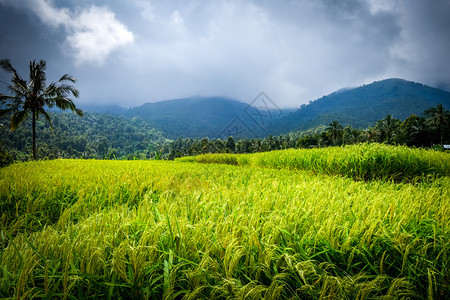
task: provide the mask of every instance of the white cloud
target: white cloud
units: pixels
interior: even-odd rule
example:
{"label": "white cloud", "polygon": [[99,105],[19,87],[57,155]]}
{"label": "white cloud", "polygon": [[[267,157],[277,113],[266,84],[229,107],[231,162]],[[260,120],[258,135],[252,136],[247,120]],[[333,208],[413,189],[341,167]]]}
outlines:
{"label": "white cloud", "polygon": [[84,8],[74,12],[66,8],[57,8],[52,0],[2,0],[2,3],[9,4],[18,7],[25,6],[35,13],[43,23],[53,27],[63,27],[67,34],[65,45],[68,46],[77,63],[103,63],[111,52],[125,45],[134,42],[133,33],[128,30],[124,24],[117,20],[114,13],[105,7],[92,6],[88,8]]}
{"label": "white cloud", "polygon": [[70,29],[72,31],[67,38],[66,42],[73,51],[78,62],[103,62],[110,52],[126,44],[133,42],[133,34],[127,30],[125,26],[116,20],[114,13],[103,7],[92,6],[88,9],[83,10],[77,15],[72,18]]}

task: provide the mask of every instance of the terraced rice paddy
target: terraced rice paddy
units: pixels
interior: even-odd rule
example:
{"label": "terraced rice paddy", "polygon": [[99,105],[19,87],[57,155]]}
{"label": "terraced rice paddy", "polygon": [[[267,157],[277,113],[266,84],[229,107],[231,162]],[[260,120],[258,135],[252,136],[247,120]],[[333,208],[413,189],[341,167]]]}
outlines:
{"label": "terraced rice paddy", "polygon": [[[188,158],[178,161],[130,161],[62,160],[19,163],[0,170],[0,208],[1,212],[0,253],[0,297],[9,298],[213,299],[446,299],[450,294],[450,278],[448,250],[450,246],[450,155],[445,153],[379,145],[359,145],[354,148],[335,148],[273,152],[242,156],[224,155]],[[370,164],[354,163],[370,161],[370,150],[375,160]]]}

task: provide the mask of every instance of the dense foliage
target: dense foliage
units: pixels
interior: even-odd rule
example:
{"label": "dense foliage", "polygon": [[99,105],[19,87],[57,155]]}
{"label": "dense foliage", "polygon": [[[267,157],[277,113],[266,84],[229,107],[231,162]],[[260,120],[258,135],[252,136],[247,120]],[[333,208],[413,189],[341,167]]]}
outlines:
{"label": "dense foliage", "polygon": [[[450,181],[448,176],[414,184],[379,181],[354,181],[350,178],[316,175],[310,171],[266,168],[250,165],[238,166],[160,161],[53,160],[15,164],[0,170],[0,297],[11,298],[202,299],[445,299],[450,295],[448,243],[450,239],[449,196]],[[286,156],[280,151],[260,155],[270,155],[271,164],[303,153],[293,152]],[[448,157],[447,153],[423,150],[424,161],[436,155]],[[320,149],[325,156],[333,156],[337,148]],[[407,158],[410,149],[392,147],[391,152],[405,153]]]}
{"label": "dense foliage", "polygon": [[[267,111],[267,107],[259,107],[258,109],[245,103],[222,97],[190,97],[192,98],[170,100],[153,103],[147,103],[141,106],[130,109],[122,114],[129,117],[140,117],[153,127],[164,132],[170,138],[175,139],[180,136],[195,138],[200,138],[204,137],[213,138],[227,138],[234,125],[239,125],[242,136],[249,137],[263,136],[265,132],[263,129],[278,118],[282,116],[282,111],[272,112]],[[258,120],[251,118],[259,118]]]}
{"label": "dense foliage", "polygon": [[[356,129],[349,126],[343,127],[339,122],[334,121],[327,126],[319,127],[313,130],[294,132],[284,135],[248,139],[244,138],[207,139],[179,138],[175,140],[166,139],[163,133],[151,127],[147,122],[137,117],[130,118],[105,114],[87,113],[82,119],[66,113],[51,113],[54,131],[43,122],[37,122],[38,140],[38,158],[58,158],[137,159],[174,159],[178,157],[189,156],[210,153],[254,153],[293,148],[305,148],[355,144],[363,142],[372,142],[392,144],[399,144],[418,147],[431,147],[442,142],[450,144],[450,114],[448,110],[441,109],[441,116],[436,112],[440,106],[427,109],[423,117],[412,115],[403,122],[389,115],[378,121],[371,127],[364,129]],[[28,160],[31,146],[29,138],[31,134],[31,125],[27,123],[16,131],[11,133],[8,126],[9,120],[4,117],[0,126],[0,143],[1,147],[0,160],[2,166],[15,160]]]}
{"label": "dense foliage", "polygon": [[[122,158],[126,159],[141,158],[155,158],[155,151],[163,150],[167,142],[162,133],[152,128],[143,121],[137,118],[131,118],[94,113],[87,113],[81,118],[69,113],[53,113],[51,115],[53,126],[53,130],[42,121],[37,121],[37,141],[39,158]],[[22,126],[12,133],[9,129],[9,119],[3,118],[0,127],[0,145],[16,160],[26,160],[30,158],[31,140],[31,126],[29,121]]]}
{"label": "dense foliage", "polygon": [[[225,140],[216,139],[210,140],[206,138],[202,139],[184,139],[180,138],[173,142],[170,147],[169,159],[185,156],[190,156],[209,153],[253,153],[294,148],[300,148],[323,147],[339,145],[348,145],[369,142],[405,145],[419,147],[431,147],[442,142],[450,144],[450,114],[448,110],[441,110],[441,119],[433,115],[436,109],[443,106],[438,105],[437,107],[428,109],[424,117],[412,115],[403,122],[389,115],[382,119],[377,121],[373,126],[366,129],[356,129],[349,126],[344,127],[335,120],[326,127],[320,127],[314,130],[295,132],[285,135],[271,136],[261,139],[240,139],[236,141],[231,137]],[[435,149],[443,149],[437,145]],[[438,124],[436,119],[441,120]]]}
{"label": "dense foliage", "polygon": [[269,130],[274,134],[283,133],[295,130],[304,130],[331,123],[334,119],[345,126],[351,126],[355,128],[366,128],[387,115],[391,115],[396,118],[404,120],[409,116],[413,114],[417,115],[430,107],[434,107],[439,104],[443,104],[445,109],[450,109],[450,92],[426,86],[422,84],[399,79],[387,79],[356,88],[340,90],[304,105],[295,112],[281,119],[272,126]]}
{"label": "dense foliage", "polygon": [[68,74],[63,75],[57,82],[53,82],[47,85],[46,66],[46,60],[40,60],[37,64],[35,60],[29,63],[29,80],[23,79],[12,66],[9,59],[0,59],[0,67],[5,71],[12,74],[11,83],[6,84],[9,94],[0,94],[0,116],[11,115],[10,129],[14,130],[30,116],[32,123],[32,145],[33,159],[37,160],[36,131],[36,122],[40,116],[44,117],[51,127],[52,125],[50,116],[46,110],[53,107],[63,110],[69,109],[82,117],[84,113],[76,107],[70,96],[78,97],[79,91],[70,84],[77,82],[75,78]]}

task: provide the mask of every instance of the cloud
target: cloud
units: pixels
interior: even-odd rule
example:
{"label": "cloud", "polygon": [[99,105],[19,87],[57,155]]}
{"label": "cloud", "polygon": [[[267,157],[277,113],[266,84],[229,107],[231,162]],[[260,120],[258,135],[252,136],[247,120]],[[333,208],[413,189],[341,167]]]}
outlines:
{"label": "cloud", "polygon": [[[259,92],[264,91],[280,106],[295,107],[346,86],[356,86],[389,77],[399,77],[434,85],[441,78],[449,78],[448,64],[441,52],[448,53],[449,47],[445,41],[449,19],[444,17],[448,12],[448,1],[438,0],[432,4],[426,1],[417,0],[410,4],[395,0],[326,0],[316,1],[302,0],[273,2],[269,1],[187,1],[145,2],[141,0],[132,0],[125,18],[136,33],[136,40],[123,55],[124,65],[114,65],[121,72],[111,72],[111,82],[122,82],[125,92],[119,92],[110,96],[140,103],[196,95],[223,95],[250,102]],[[133,82],[123,82],[122,74],[133,74]]]}
{"label": "cloud", "polygon": [[[141,73],[143,78],[150,78],[156,85],[148,85],[146,93],[158,99],[194,94],[220,94],[248,101],[263,90],[282,106],[296,106],[346,85],[362,84],[386,71],[390,53],[390,45],[398,38],[400,30],[394,16],[380,8],[375,13],[371,13],[369,4],[358,1],[322,1],[310,1],[301,0],[281,3],[241,1],[188,2],[172,6],[165,4],[153,4],[153,18],[140,34],[147,38],[136,43],[130,65],[147,62],[133,69],[137,74]],[[167,86],[167,77],[176,88],[161,89],[160,86]]]}
{"label": "cloud", "polygon": [[[3,57],[35,57],[36,53],[47,58],[47,62],[76,76],[85,101],[115,102],[130,107],[146,102],[198,95],[222,95],[249,102],[263,90],[281,107],[296,107],[346,86],[356,86],[385,78],[396,77],[450,89],[450,62],[448,55],[450,48],[450,1],[446,0],[338,0],[233,1],[225,0],[172,0],[166,1],[132,0],[0,0],[0,4],[18,8],[15,14],[8,14],[8,9],[0,9],[0,25],[11,30],[3,33],[4,38],[0,53]],[[30,11],[40,19],[45,26],[36,26],[36,18],[29,18]],[[58,46],[58,40],[64,51],[76,59],[68,60]]]}
{"label": "cloud", "polygon": [[75,57],[77,64],[86,63],[103,63],[110,53],[117,49],[134,41],[133,33],[128,30],[124,24],[117,20],[114,13],[105,7],[92,6],[88,8],[79,9],[74,12],[66,8],[57,8],[51,0],[1,0],[1,4],[8,4],[17,7],[26,7],[36,14],[39,19],[44,23],[54,28],[64,27],[66,34],[65,46],[69,47],[70,53]]}
{"label": "cloud", "polygon": [[73,52],[78,62],[97,62],[102,63],[111,52],[120,47],[133,42],[133,34],[121,23],[116,20],[114,14],[105,7],[99,7],[93,6],[88,9],[83,10],[72,18],[69,28],[70,32],[66,40],[66,42]]}

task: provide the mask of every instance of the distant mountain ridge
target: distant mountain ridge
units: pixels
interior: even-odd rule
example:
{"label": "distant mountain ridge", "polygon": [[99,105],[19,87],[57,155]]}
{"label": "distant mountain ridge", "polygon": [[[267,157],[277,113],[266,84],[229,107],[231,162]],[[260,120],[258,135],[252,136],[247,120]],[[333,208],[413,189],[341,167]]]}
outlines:
{"label": "distant mountain ridge", "polygon": [[327,125],[334,120],[338,121],[343,125],[349,125],[356,128],[366,128],[372,125],[378,120],[383,118],[389,114],[396,118],[403,120],[412,114],[421,115],[423,111],[442,103],[446,109],[450,109],[450,92],[435,88],[430,87],[419,83],[394,78],[374,82],[357,88],[343,89],[332,93],[302,106],[296,111],[282,118],[272,125],[268,132],[275,134],[284,133],[296,130],[307,130],[322,125]]}
{"label": "distant mountain ridge", "polygon": [[147,103],[137,107],[126,109],[116,106],[112,106],[104,108],[96,107],[94,111],[100,111],[123,115],[130,118],[139,117],[151,126],[163,132],[168,137],[174,139],[180,137],[201,138],[205,137],[214,138],[226,138],[230,135],[238,138],[245,137],[249,138],[283,134],[299,130],[306,130],[329,124],[335,120],[345,126],[349,125],[356,128],[366,128],[373,125],[376,121],[390,114],[394,117],[403,120],[412,114],[420,115],[427,109],[441,103],[446,109],[450,109],[450,92],[406,80],[393,78],[378,81],[355,88],[343,88],[302,106],[296,110],[280,110],[263,92],[259,103],[252,102],[252,105],[224,97],[194,97],[162,101],[154,103]]}
{"label": "distant mountain ridge", "polygon": [[222,97],[201,97],[197,96],[188,98],[176,99],[144,104],[138,107],[132,108],[123,114],[129,117],[139,117],[146,121],[155,128],[164,132],[167,136],[172,138],[183,137],[192,137],[226,138],[230,135],[244,137],[255,137],[263,135],[265,128],[278,119],[284,112],[280,109],[277,115],[268,109],[260,108],[256,108],[248,104],[233,99]]}

